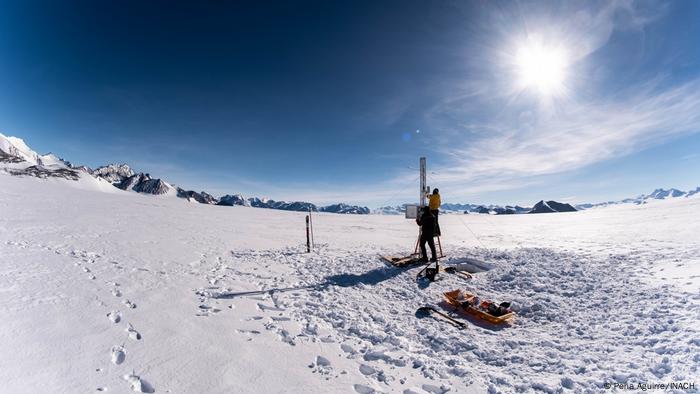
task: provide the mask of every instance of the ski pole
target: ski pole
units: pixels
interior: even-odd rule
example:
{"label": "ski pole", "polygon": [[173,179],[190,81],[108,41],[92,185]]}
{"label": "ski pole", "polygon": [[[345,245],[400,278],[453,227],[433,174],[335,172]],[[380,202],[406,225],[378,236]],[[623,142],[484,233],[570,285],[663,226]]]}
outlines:
{"label": "ski pole", "polygon": [[311,252],[310,233],[310,219],[308,214],[306,217],[306,229],[307,249],[307,253],[309,253]]}

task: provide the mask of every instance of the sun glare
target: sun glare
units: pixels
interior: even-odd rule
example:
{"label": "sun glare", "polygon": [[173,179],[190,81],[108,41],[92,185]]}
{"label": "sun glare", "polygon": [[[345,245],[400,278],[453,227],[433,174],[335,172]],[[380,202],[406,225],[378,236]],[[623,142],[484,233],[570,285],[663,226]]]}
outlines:
{"label": "sun glare", "polygon": [[562,49],[554,47],[548,47],[541,45],[530,45],[521,47],[517,52],[516,59],[516,65],[518,73],[520,86],[524,89],[536,89],[541,95],[548,96],[555,95],[563,91],[567,62],[565,53]]}

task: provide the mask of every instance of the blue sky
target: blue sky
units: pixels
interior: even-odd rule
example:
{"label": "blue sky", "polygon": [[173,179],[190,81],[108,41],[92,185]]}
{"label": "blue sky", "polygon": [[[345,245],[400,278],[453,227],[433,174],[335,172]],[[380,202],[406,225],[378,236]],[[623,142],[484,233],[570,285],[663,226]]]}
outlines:
{"label": "blue sky", "polygon": [[376,206],[417,200],[418,157],[428,156],[429,185],[441,188],[444,201],[530,205],[542,198],[579,202],[594,202],[637,195],[659,187],[695,188],[700,182],[700,1],[470,2],[265,2],[196,4],[192,2],[68,2],[0,2],[0,132],[21,137],[38,152],[55,152],[75,163],[95,166],[118,161],[190,189],[324,203],[345,202]]}

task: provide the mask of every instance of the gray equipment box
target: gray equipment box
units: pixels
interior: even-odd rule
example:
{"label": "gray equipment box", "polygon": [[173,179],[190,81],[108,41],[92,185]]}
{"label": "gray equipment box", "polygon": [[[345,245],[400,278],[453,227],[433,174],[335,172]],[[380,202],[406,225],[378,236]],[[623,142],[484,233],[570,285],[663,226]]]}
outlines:
{"label": "gray equipment box", "polygon": [[419,210],[419,206],[417,205],[406,205],[406,209],[405,216],[406,219],[417,219]]}

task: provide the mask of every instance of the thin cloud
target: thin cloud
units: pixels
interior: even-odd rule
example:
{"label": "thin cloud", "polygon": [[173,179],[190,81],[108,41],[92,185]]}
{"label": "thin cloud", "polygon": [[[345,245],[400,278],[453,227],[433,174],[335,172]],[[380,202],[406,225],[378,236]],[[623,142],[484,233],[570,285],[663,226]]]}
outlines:
{"label": "thin cloud", "polygon": [[679,86],[655,93],[651,92],[642,92],[623,101],[614,100],[578,105],[557,117],[520,124],[516,121],[498,125],[491,125],[492,135],[470,143],[460,148],[442,147],[437,150],[442,154],[462,158],[456,160],[451,167],[442,170],[442,179],[446,181],[469,180],[493,177],[520,177],[553,174],[574,170],[596,163],[629,154],[675,137],[700,132],[700,80],[693,80]]}
{"label": "thin cloud", "polygon": [[[637,31],[642,35],[644,27],[666,13],[665,4],[621,0],[604,3],[596,9],[587,8],[588,3],[568,4],[563,13],[555,18],[549,13],[534,11],[535,18],[520,14],[515,17],[502,11],[495,12],[489,20],[502,29],[493,34],[501,43],[494,43],[483,57],[474,57],[484,61],[476,68],[481,76],[461,83],[424,114],[430,126],[442,132],[433,140],[434,154],[443,159],[434,181],[466,195],[476,190],[483,192],[506,190],[545,183],[547,176],[571,172],[591,165],[627,155],[680,136],[700,132],[700,79],[695,79],[671,85],[669,79],[663,77],[616,92],[592,92],[588,89],[578,97],[570,91],[558,100],[552,109],[530,104],[514,86],[512,79],[512,50],[519,39],[538,34],[558,40],[568,48],[571,66],[583,70],[589,57],[608,43],[615,30]],[[580,78],[572,78],[572,83],[587,82]],[[542,14],[552,20],[543,20]]]}

